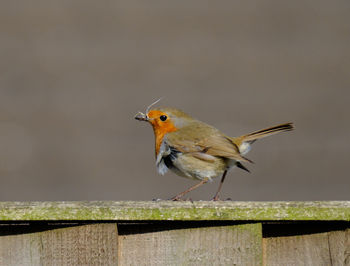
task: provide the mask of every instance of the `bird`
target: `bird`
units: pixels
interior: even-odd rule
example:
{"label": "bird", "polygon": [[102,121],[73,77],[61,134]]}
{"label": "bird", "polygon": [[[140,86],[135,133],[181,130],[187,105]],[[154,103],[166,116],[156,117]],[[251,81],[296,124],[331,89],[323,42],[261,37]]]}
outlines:
{"label": "bird", "polygon": [[141,121],[145,121],[151,124],[153,128],[155,139],[155,150],[156,166],[159,174],[163,175],[169,170],[180,176],[200,181],[198,183],[182,192],[171,198],[171,200],[176,201],[180,200],[184,195],[210,181],[214,178],[221,176],[221,180],[217,191],[212,199],[214,201],[220,200],[220,192],[228,171],[234,167],[250,172],[244,163],[254,163],[245,156],[250,150],[251,146],[256,140],[281,132],[290,131],[294,129],[293,123],[285,123],[274,126],[236,137],[229,137],[213,126],[198,120],[178,109],[170,107],[150,108],[160,100],[158,100],[147,108],[145,113],[139,112],[135,115],[135,119]]}

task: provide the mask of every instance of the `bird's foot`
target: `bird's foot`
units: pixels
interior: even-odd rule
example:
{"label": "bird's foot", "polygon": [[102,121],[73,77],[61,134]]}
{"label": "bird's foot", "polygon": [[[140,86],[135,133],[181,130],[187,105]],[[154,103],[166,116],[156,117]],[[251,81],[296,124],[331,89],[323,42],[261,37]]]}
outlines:
{"label": "bird's foot", "polygon": [[220,200],[219,196],[215,196],[210,200],[213,201],[220,201]]}
{"label": "bird's foot", "polygon": [[184,200],[180,198],[182,197],[178,195],[176,196],[175,196],[169,199],[169,200],[174,201],[182,201]]}

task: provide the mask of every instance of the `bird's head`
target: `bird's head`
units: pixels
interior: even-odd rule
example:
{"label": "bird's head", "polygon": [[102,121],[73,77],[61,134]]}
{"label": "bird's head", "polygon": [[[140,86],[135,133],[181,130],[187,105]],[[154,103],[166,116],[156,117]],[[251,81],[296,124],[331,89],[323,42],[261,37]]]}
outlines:
{"label": "bird's head", "polygon": [[173,108],[158,108],[150,110],[145,113],[139,112],[134,118],[141,121],[145,121],[151,124],[153,128],[155,137],[155,152],[157,157],[160,150],[161,145],[166,134],[176,131],[187,124],[192,118],[180,110]]}
{"label": "bird's head", "polygon": [[175,131],[186,125],[192,118],[188,115],[182,111],[174,108],[165,107],[163,108],[158,108],[150,110],[145,113],[139,112],[134,118],[141,121],[146,121],[150,123],[154,130],[155,134],[160,134],[164,135],[167,133]]}

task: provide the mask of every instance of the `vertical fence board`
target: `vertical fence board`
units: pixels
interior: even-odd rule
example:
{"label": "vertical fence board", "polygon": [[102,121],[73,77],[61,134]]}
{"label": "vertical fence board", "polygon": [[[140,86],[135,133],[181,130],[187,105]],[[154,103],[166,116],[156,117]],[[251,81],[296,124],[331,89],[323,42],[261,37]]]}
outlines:
{"label": "vertical fence board", "polygon": [[324,266],[332,265],[337,266],[350,265],[350,229],[343,231],[337,231],[313,234],[308,234],[292,236],[275,237],[263,238],[263,251],[264,265],[299,265],[315,265],[319,266],[326,265]]}
{"label": "vertical fence board", "polygon": [[262,229],[261,224],[244,224],[246,225],[221,226],[205,227],[154,231],[150,232],[119,234],[119,265],[262,265]]}
{"label": "vertical fence board", "polygon": [[17,265],[41,265],[40,248],[40,239],[39,234],[29,234],[25,235],[0,236],[0,265],[16,266]]}
{"label": "vertical fence board", "polygon": [[331,260],[333,266],[344,266],[342,265],[350,266],[350,229],[348,229],[344,231],[339,231],[329,232],[329,244]]}
{"label": "vertical fence board", "polygon": [[117,265],[117,257],[118,253],[117,246],[118,237],[116,224],[92,224],[90,225],[76,226],[65,228],[57,229],[34,233],[2,236],[0,238],[0,265],[93,265]]}

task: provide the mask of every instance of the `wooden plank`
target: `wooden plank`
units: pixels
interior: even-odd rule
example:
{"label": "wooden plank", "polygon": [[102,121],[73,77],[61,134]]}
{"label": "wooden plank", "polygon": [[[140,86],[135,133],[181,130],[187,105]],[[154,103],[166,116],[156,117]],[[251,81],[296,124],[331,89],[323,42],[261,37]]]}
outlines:
{"label": "wooden plank", "polygon": [[327,233],[319,233],[321,234],[316,234],[284,237],[264,238],[263,242],[264,250],[264,261],[265,265],[273,266],[288,265],[314,265],[323,266],[321,265],[329,266],[331,261],[329,254],[328,237]]}
{"label": "wooden plank", "polygon": [[160,201],[158,202],[0,202],[0,221],[55,220],[114,220],[125,221],[156,220],[234,220],[267,221],[286,220],[293,221],[297,220],[342,221],[350,221],[350,201],[305,202],[235,202],[227,201],[219,202],[205,201],[192,202],[188,201],[184,202]]}
{"label": "wooden plank", "polygon": [[311,234],[307,234],[291,236],[275,237],[263,238],[263,257],[264,265],[274,266],[285,265],[309,265],[326,266],[330,265],[337,266],[350,265],[350,257],[349,228],[348,230]]}
{"label": "wooden plank", "polygon": [[93,224],[87,225],[64,228],[34,233],[14,235],[0,236],[0,265],[14,266],[19,265],[117,265],[117,244],[118,237],[116,224]]}
{"label": "wooden plank", "polygon": [[252,265],[262,265],[262,231],[261,224],[247,224],[243,225],[221,226],[167,230],[156,231],[154,227],[151,232],[145,232],[141,230],[128,234],[119,234],[119,265]]}
{"label": "wooden plank", "polygon": [[329,244],[331,261],[331,265],[336,266],[350,266],[350,229],[348,229],[344,231],[339,231],[329,232]]}

